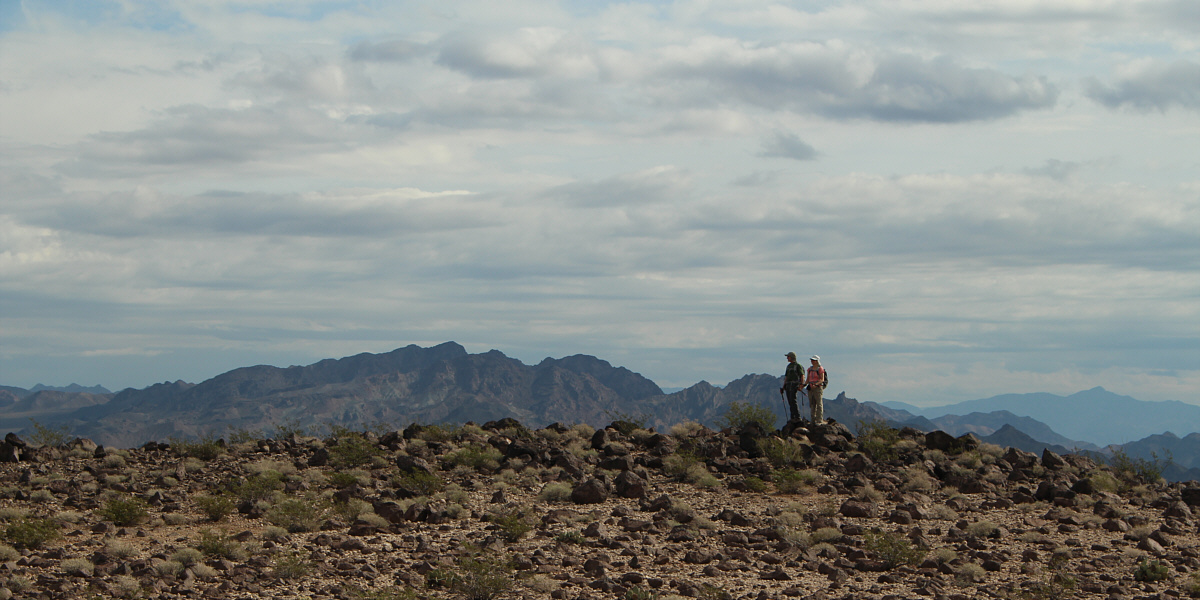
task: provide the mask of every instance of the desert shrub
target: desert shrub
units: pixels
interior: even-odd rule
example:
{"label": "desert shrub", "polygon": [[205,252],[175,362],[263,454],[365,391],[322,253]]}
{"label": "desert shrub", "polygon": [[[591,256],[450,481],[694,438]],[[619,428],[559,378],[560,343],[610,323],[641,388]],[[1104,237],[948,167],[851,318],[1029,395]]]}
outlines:
{"label": "desert shrub", "polygon": [[570,544],[581,544],[585,543],[586,539],[580,531],[576,530],[568,530],[559,533],[554,537],[556,542]]}
{"label": "desert shrub", "polygon": [[718,421],[718,425],[723,428],[729,428],[735,431],[752,424],[757,424],[765,431],[769,432],[774,430],[777,417],[771,409],[761,404],[735,401],[730,403],[725,412]]}
{"label": "desert shrub", "polygon": [[302,555],[292,552],[277,554],[272,561],[273,568],[272,573],[276,579],[286,580],[299,579],[308,573],[312,568],[312,563]]}
{"label": "desert shrub", "polygon": [[839,539],[843,537],[842,531],[835,527],[825,527],[814,531],[810,536],[812,543],[817,543],[828,542]]}
{"label": "desert shrub", "polygon": [[207,557],[217,557],[235,561],[245,560],[246,552],[239,542],[223,532],[208,529],[200,532],[200,536],[194,547]]}
{"label": "desert shrub", "polygon": [[572,485],[561,482],[551,482],[546,484],[538,494],[538,499],[547,502],[569,502],[572,491]]}
{"label": "desert shrub", "polygon": [[698,592],[696,597],[700,600],[733,600],[734,597],[731,592],[721,587],[708,584],[702,584],[701,588]]}
{"label": "desert shrub", "polygon": [[339,489],[348,487],[355,484],[359,483],[359,476],[356,472],[341,471],[337,471],[329,474],[328,481],[332,486]]}
{"label": "desert shrub", "polygon": [[867,532],[864,536],[865,549],[872,553],[890,569],[902,565],[917,565],[923,558],[926,552],[921,548],[915,545],[900,532],[884,532],[876,530]]}
{"label": "desert shrub", "polygon": [[663,469],[664,473],[680,481],[687,481],[696,476],[695,472],[697,468],[707,471],[702,461],[694,454],[690,452],[681,450],[664,458],[663,463]]}
{"label": "desert shrub", "polygon": [[122,469],[127,466],[127,462],[125,458],[118,454],[109,454],[104,457],[102,465],[106,468],[111,469]]}
{"label": "desert shrub", "polygon": [[756,476],[747,476],[742,479],[743,485],[747,491],[758,493],[762,493],[766,491],[767,487],[766,482],[762,479]]}
{"label": "desert shrub", "polygon": [[140,498],[132,496],[121,496],[110,498],[97,512],[97,516],[120,526],[132,525],[142,521],[149,516],[146,502]]}
{"label": "desert shrub", "polygon": [[133,544],[115,539],[110,539],[105,544],[105,548],[104,553],[111,557],[124,560],[134,557],[138,554],[138,550]]}
{"label": "desert shrub", "polygon": [[114,597],[121,598],[136,598],[142,595],[141,585],[137,578],[126,575],[119,575],[114,578],[110,585],[110,591]]}
{"label": "desert shrub", "polygon": [[877,420],[859,421],[857,428],[858,434],[858,442],[860,449],[872,459],[880,461],[891,460],[897,458],[898,453],[895,446],[900,439],[898,430],[887,425],[885,421]]}
{"label": "desert shrub", "polygon": [[458,432],[458,428],[454,425],[450,424],[434,424],[430,425],[422,426],[416,436],[416,438],[429,442],[441,443],[454,439]]}
{"label": "desert shrub", "polygon": [[189,519],[186,515],[178,513],[167,513],[162,515],[162,519],[166,525],[176,526],[188,524]]}
{"label": "desert shrub", "polygon": [[932,552],[932,558],[940,563],[948,563],[958,559],[958,554],[953,548],[945,547],[940,547]]}
{"label": "desert shrub", "polygon": [[95,567],[91,561],[83,558],[62,559],[60,566],[64,572],[70,575],[87,576],[89,577],[93,575]]}
{"label": "desert shrub", "polygon": [[268,522],[286,529],[291,533],[314,531],[318,528],[326,510],[325,503],[318,501],[314,498],[287,498],[270,507],[264,516]]}
{"label": "desert shrub", "polygon": [[628,588],[624,596],[624,600],[657,600],[661,597],[660,592],[652,589],[646,589],[636,585]]}
{"label": "desert shrub", "polygon": [[975,563],[965,563],[954,569],[954,574],[956,582],[960,585],[970,585],[975,583],[979,583],[985,580],[986,572],[983,567]]}
{"label": "desert shrub", "polygon": [[997,524],[991,521],[979,521],[981,522],[969,523],[965,531],[969,535],[975,537],[996,537],[999,533],[999,528]]}
{"label": "desert shrub", "polygon": [[1038,600],[1063,600],[1076,597],[1074,591],[1077,585],[1076,579],[1067,573],[1065,568],[1068,561],[1067,555],[1055,552],[1051,557],[1048,563],[1046,572],[1028,587],[1028,592],[1031,597]]}
{"label": "desert shrub", "polygon": [[444,568],[434,569],[426,573],[426,583],[428,587],[442,587],[461,594],[468,600],[491,600],[504,593],[512,587],[514,569],[507,556],[490,554],[460,557],[454,568]]}
{"label": "desert shrub", "polygon": [[1148,560],[1143,558],[1135,568],[1133,574],[1135,581],[1144,582],[1155,582],[1162,581],[1168,578],[1169,574],[1169,569],[1166,563],[1156,560]]}
{"label": "desert shrub", "polygon": [[496,525],[501,535],[507,542],[512,543],[518,541],[532,529],[525,515],[518,511],[514,511],[509,513],[495,516],[491,520],[494,525]]}
{"label": "desert shrub", "polygon": [[783,469],[774,472],[771,477],[778,493],[785,494],[792,494],[805,493],[811,490],[813,485],[818,481],[820,476],[816,471],[808,470]]}
{"label": "desert shrub", "polygon": [[794,439],[783,439],[776,437],[764,438],[760,443],[760,447],[764,455],[774,468],[790,468],[804,463],[804,446]]}
{"label": "desert shrub", "polygon": [[70,430],[65,424],[55,428],[45,426],[33,419],[30,420],[33,431],[25,436],[28,442],[35,446],[58,447],[64,446],[71,441]]}
{"label": "desert shrub", "polygon": [[421,496],[427,496],[432,495],[442,489],[444,485],[443,481],[438,475],[421,471],[412,471],[414,472],[404,473],[395,478],[394,482],[396,487],[405,489],[413,492]]}
{"label": "desert shrub", "polygon": [[248,502],[252,503],[270,498],[274,492],[283,488],[283,475],[277,471],[267,470],[235,483],[231,486],[233,495],[241,502]]}
{"label": "desert shrub", "polygon": [[489,445],[471,444],[467,446],[446,454],[442,458],[448,469],[457,466],[465,466],[475,470],[493,471],[499,468],[499,461],[503,456],[497,449]]}
{"label": "desert shrub", "polygon": [[3,535],[5,541],[19,548],[36,549],[42,547],[45,543],[58,539],[60,534],[57,522],[47,518],[26,518],[22,517],[11,520],[4,529]]}
{"label": "desert shrub", "polygon": [[21,555],[19,551],[7,544],[0,544],[0,562],[11,562],[19,559]]}
{"label": "desert shrub", "polygon": [[337,442],[326,447],[329,457],[330,466],[341,469],[360,467],[371,464],[373,458],[382,454],[382,450],[361,433],[353,431],[347,428],[338,426],[334,427],[332,437]]}
{"label": "desert shrub", "polygon": [[611,425],[616,428],[618,432],[625,436],[629,436],[635,431],[641,429],[645,429],[652,416],[647,413],[641,413],[635,414],[609,410],[606,414],[608,418],[612,419]]}
{"label": "desert shrub", "polygon": [[1164,458],[1160,458],[1157,453],[1151,452],[1151,459],[1137,458],[1129,456],[1124,450],[1116,449],[1109,461],[1110,466],[1117,474],[1130,483],[1155,483],[1161,479],[1163,470],[1173,462],[1169,455]]}
{"label": "desert shrub", "polygon": [[198,508],[206,517],[209,521],[216,522],[222,520],[233,511],[235,507],[234,503],[229,497],[222,495],[217,496],[203,495],[197,495],[192,499]]}
{"label": "desert shrub", "polygon": [[692,437],[705,429],[703,425],[694,421],[685,421],[672,426],[669,432],[672,437],[679,438],[687,438]]}
{"label": "desert shrub", "polygon": [[180,577],[183,574],[186,568],[184,564],[171,560],[167,560],[155,564],[153,568],[160,576]]}
{"label": "desert shrub", "polygon": [[200,550],[196,548],[183,548],[176,551],[170,556],[170,560],[176,561],[187,567],[200,563],[204,558],[204,553]]}
{"label": "desert shrub", "polygon": [[173,438],[169,440],[170,449],[179,456],[195,458],[207,462],[213,460],[225,453],[225,441],[217,438],[210,434],[206,434],[194,440],[179,438]]}
{"label": "desert shrub", "polygon": [[276,526],[267,526],[261,533],[261,538],[266,541],[272,541],[277,542],[286,539],[288,536],[288,531],[284,528]]}
{"label": "desert shrub", "polygon": [[936,486],[936,482],[922,466],[910,466],[901,473],[904,481],[901,487],[902,491],[914,491],[927,493],[934,490]]}
{"label": "desert shrub", "polygon": [[30,496],[29,499],[32,503],[44,504],[54,501],[54,496],[52,492],[46,489],[34,491]]}
{"label": "desert shrub", "polygon": [[339,502],[335,501],[333,505],[333,511],[347,523],[352,523],[365,514],[373,514],[373,508],[370,504],[360,499],[354,498],[350,498],[343,502]]}

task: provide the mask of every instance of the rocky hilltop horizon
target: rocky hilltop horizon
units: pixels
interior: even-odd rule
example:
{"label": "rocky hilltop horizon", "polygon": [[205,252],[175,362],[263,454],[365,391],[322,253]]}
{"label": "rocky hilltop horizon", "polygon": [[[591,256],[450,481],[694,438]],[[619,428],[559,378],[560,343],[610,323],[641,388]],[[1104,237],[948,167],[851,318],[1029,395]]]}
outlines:
{"label": "rocky hilltop horizon", "polygon": [[720,431],[690,422],[659,432],[625,420],[598,429],[584,423],[530,428],[510,418],[477,425],[420,425],[384,432],[342,430],[319,438],[298,430],[276,437],[151,443],[124,451],[69,437],[38,448],[10,432],[4,443],[17,462],[0,462],[0,597],[58,599],[95,598],[383,600],[547,598],[555,600],[783,600],[794,598],[869,600],[996,598],[1161,599],[1200,595],[1200,537],[1197,532],[1200,486],[1162,482],[1152,464],[1131,461],[1110,468],[1079,455],[1035,454],[983,443],[973,436],[873,426],[856,436],[842,424],[794,422],[769,432],[756,411],[734,406]]}

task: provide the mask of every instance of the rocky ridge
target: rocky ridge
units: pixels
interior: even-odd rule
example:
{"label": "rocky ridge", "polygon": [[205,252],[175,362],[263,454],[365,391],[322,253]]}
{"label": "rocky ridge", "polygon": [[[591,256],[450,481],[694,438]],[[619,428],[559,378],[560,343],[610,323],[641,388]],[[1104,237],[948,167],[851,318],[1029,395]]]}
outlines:
{"label": "rocky ridge", "polygon": [[10,433],[0,450],[0,598],[146,597],[151,598],[540,598],[569,599],[694,597],[706,600],[809,598],[1167,598],[1199,593],[1200,545],[1194,507],[1200,504],[1200,486],[1157,482],[1151,465],[1132,463],[1117,472],[1081,456],[1031,453],[982,444],[975,437],[874,426],[856,436],[839,423],[792,422],[774,433],[731,414],[734,427],[715,431],[691,422],[661,433],[621,420],[602,429],[554,424],[534,431],[511,419],[459,426],[410,426],[403,431],[357,432],[342,429],[320,438],[293,431],[268,440],[241,433],[228,440],[147,444],[131,450],[105,448],[83,439],[38,448]]}

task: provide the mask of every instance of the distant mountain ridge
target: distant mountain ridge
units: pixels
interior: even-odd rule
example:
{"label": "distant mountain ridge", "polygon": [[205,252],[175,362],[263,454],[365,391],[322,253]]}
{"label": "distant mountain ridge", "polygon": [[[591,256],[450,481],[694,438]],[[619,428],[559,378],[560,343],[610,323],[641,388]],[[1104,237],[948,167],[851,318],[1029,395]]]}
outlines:
{"label": "distant mountain ridge", "polygon": [[[660,429],[688,420],[717,426],[733,401],[766,406],[782,424],[788,415],[779,393],[779,376],[751,373],[720,388],[704,381],[669,393],[641,375],[592,356],[577,355],[526,365],[495,350],[472,355],[454,341],[427,348],[411,345],[381,354],[368,353],[285,368],[262,365],[235,369],[197,384],[178,381],[102,394],[76,384],[56,389],[39,385],[37,391],[0,386],[0,428],[13,431],[28,430],[31,419],[55,427],[65,425],[73,433],[112,446],[129,447],[151,440],[225,433],[229,428],[268,431],[282,425],[367,427],[374,423],[484,422],[511,416],[534,427],[556,422],[604,425],[619,417],[634,417]],[[970,431],[987,442],[1038,452],[1045,448],[1061,453],[1076,450],[1102,451],[1100,447],[1080,440],[1098,437],[1059,434],[1060,423],[1044,421],[1025,412],[1056,415],[1044,405],[1056,403],[1073,408],[1076,420],[1140,410],[1139,418],[1160,423],[1164,418],[1154,411],[1165,408],[1172,415],[1200,414],[1200,408],[1180,403],[1146,403],[1097,388],[1066,397],[1045,394],[1007,395],[930,409],[916,415],[900,403],[860,402],[842,392],[826,400],[826,415],[855,429],[862,421],[885,421],[897,427],[909,426],[924,431],[940,429],[957,436]],[[1189,433],[1181,438],[1164,428],[1124,447],[1131,457],[1171,456],[1177,462],[1169,472],[1174,476],[1200,475],[1200,433]],[[1125,416],[1122,431],[1141,431],[1134,418]],[[1170,424],[1177,429],[1190,422],[1181,417]],[[1069,423],[1064,431],[1080,431]]]}
{"label": "distant mountain ridge", "polygon": [[1038,420],[1068,439],[1090,442],[1099,446],[1125,443],[1168,431],[1183,435],[1200,431],[1200,406],[1177,401],[1147,402],[1109,392],[1100,386],[1066,396],[1044,393],[1008,394],[936,407],[918,408],[912,413],[932,419],[950,414],[988,413],[1001,410]]}

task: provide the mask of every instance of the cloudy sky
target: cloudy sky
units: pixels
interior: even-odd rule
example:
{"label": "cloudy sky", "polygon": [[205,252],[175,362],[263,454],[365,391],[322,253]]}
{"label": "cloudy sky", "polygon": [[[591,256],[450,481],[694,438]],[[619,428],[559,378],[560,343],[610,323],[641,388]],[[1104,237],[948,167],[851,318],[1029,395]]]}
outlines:
{"label": "cloudy sky", "polygon": [[665,387],[727,382],[748,372],[783,373],[785,351],[823,355],[835,388],[863,400],[936,404],[1013,392],[1071,393],[1096,386],[1143,399],[1200,402],[1200,2],[1187,0],[880,0],[604,2],[594,0],[449,2],[1,0],[0,16],[0,385],[100,384],[115,390],[179,379],[197,382],[237,366],[309,364],[319,359],[455,340],[474,353],[495,348],[527,363],[584,352],[639,372]]}

